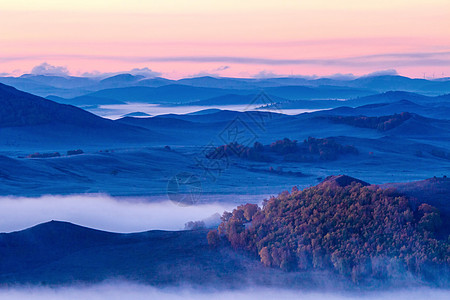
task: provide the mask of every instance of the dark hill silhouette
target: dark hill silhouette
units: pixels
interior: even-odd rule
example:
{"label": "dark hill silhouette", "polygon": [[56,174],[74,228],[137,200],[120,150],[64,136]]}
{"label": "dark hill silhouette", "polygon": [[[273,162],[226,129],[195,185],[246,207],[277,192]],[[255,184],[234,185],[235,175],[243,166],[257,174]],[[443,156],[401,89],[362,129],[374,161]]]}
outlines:
{"label": "dark hill silhouette", "polygon": [[402,183],[390,183],[379,185],[384,188],[395,188],[400,192],[424,202],[428,203],[439,208],[443,212],[447,213],[450,218],[450,178],[446,177],[437,177],[419,181],[410,182]]}
{"label": "dark hill silhouette", "polygon": [[82,88],[91,85],[95,83],[95,79],[87,77],[64,76],[48,75],[43,75],[25,74],[21,76],[20,75],[20,79],[24,79],[28,80],[32,82],[43,84],[45,85],[63,89],[74,88]]}
{"label": "dark hill silhouette", "polygon": [[401,183],[388,183],[379,186],[385,189],[394,189],[412,198],[416,207],[423,203],[429,204],[439,209],[443,224],[441,232],[441,235],[446,236],[450,235],[450,178],[446,177],[435,177],[420,181]]}
{"label": "dark hill silhouette", "polygon": [[183,103],[201,100],[233,93],[242,94],[249,94],[250,92],[242,90],[243,91],[214,88],[207,88],[197,87],[175,84],[172,84],[159,87],[145,87],[141,86],[101,90],[90,94],[87,96],[99,97],[120,100],[120,101],[154,103]]}
{"label": "dark hill silhouette", "polygon": [[[30,143],[36,146],[40,144],[65,144],[78,143],[82,141],[87,144],[91,142],[99,143],[103,141],[130,142],[144,141],[150,138],[155,139],[161,137],[157,134],[145,129],[122,124],[106,119],[100,117],[76,107],[70,105],[60,104],[28,93],[22,92],[12,87],[0,84],[0,128],[2,128],[1,134],[8,134],[7,138],[3,138],[0,142],[7,143],[13,143],[19,146],[22,143]],[[18,140],[12,140],[15,135],[21,138]]]}
{"label": "dark hill silhouette", "polygon": [[[141,117],[127,116],[115,121],[117,122],[125,124],[147,128],[154,128],[158,126],[166,126],[170,128],[174,128],[185,129],[192,127],[197,127],[202,124],[175,118],[168,118],[156,116],[154,117]],[[205,128],[205,125],[201,126]]]}
{"label": "dark hill silhouette", "polygon": [[[54,284],[80,282],[93,283],[111,279],[120,279],[133,280],[161,286],[182,284],[223,287],[245,286],[246,282],[260,283],[272,281],[277,284],[284,284],[276,278],[281,272],[266,270],[255,259],[225,247],[219,250],[210,248],[207,243],[206,230],[173,232],[165,231],[151,231],[139,233],[125,234],[112,233],[91,229],[65,222],[51,221],[22,231],[0,234],[0,282],[4,284],[11,283]],[[309,284],[300,279],[297,285],[313,285],[310,278]]]}
{"label": "dark hill silhouette", "polygon": [[189,114],[183,115],[171,114],[161,115],[158,117],[167,118],[174,118],[189,121],[203,123],[229,122],[238,118],[245,122],[252,122],[265,120],[267,123],[271,120],[284,119],[282,118],[294,119],[294,117],[284,115],[280,113],[275,112],[257,111],[250,111],[242,112],[227,110],[221,110],[206,114]]}
{"label": "dark hill silhouette", "polygon": [[383,103],[388,103],[397,102],[403,100],[407,100],[411,101],[415,103],[424,104],[440,101],[443,100],[436,97],[432,97],[410,92],[400,91],[387,91],[389,92],[362,97],[357,98],[346,101],[346,105],[352,106],[359,106],[368,104]]}
{"label": "dark hill silhouette", "polygon": [[398,91],[390,91],[384,93],[355,98],[343,101],[339,100],[333,100],[325,98],[320,100],[310,101],[312,100],[279,100],[275,98],[276,104],[279,108],[286,109],[309,109],[334,108],[321,113],[335,114],[339,112],[351,115],[361,114],[370,116],[377,115],[382,115],[388,113],[399,113],[405,111],[419,114],[431,117],[435,117],[443,119],[448,118],[450,110],[450,97],[448,94],[437,96],[428,96],[410,92]]}
{"label": "dark hill silhouette", "polygon": [[0,84],[0,104],[2,108],[0,112],[0,127],[25,126],[60,123],[78,125],[107,127],[108,126],[114,126],[114,122],[102,118],[76,107],[69,105],[59,104],[52,101],[17,90],[12,87]]}
{"label": "dark hill silhouette", "polygon": [[328,98],[333,99],[345,99],[374,94],[374,91],[367,90],[355,88],[351,88],[335,86],[320,86],[316,87],[294,86],[284,86],[280,87],[271,87],[264,89],[268,94],[283,98],[292,100],[305,99],[324,99]]}
{"label": "dark hill silhouette", "polygon": [[353,80],[343,84],[350,86],[373,89],[380,91],[399,91],[399,90],[415,92],[424,92],[432,94],[439,94],[448,93],[450,90],[450,81],[433,81],[424,79],[410,78],[402,76],[394,75],[385,75],[381,76],[371,76],[361,77]]}
{"label": "dark hill silhouette", "polygon": [[448,138],[450,135],[450,120],[438,120],[430,118],[423,117],[415,114],[410,114],[413,116],[407,120],[396,127],[389,131],[390,134],[398,136],[410,136],[433,137],[437,137]]}
{"label": "dark hill silhouette", "polygon": [[55,102],[63,104],[67,104],[79,107],[94,106],[102,105],[121,104],[125,104],[125,102],[113,99],[104,98],[88,96],[83,96],[71,98],[65,98],[54,96],[49,96],[45,99],[51,100]]}
{"label": "dark hill silhouette", "polygon": [[347,175],[331,175],[333,176],[329,176],[323,180],[320,184],[321,185],[337,186],[341,187],[345,187],[350,185],[353,183],[357,183],[363,185],[361,186],[366,186],[370,185],[370,184],[361,180],[351,177]]}
{"label": "dark hill silhouette", "polygon": [[144,79],[145,77],[141,75],[123,74],[119,74],[101,80],[94,86],[95,90],[113,88],[126,87],[130,86],[139,85],[139,81]]}
{"label": "dark hill silhouette", "polygon": [[139,81],[138,85],[152,87],[158,87],[166,85],[173,84],[175,81],[159,77],[154,77],[156,78],[143,79]]}
{"label": "dark hill silhouette", "polygon": [[229,94],[227,95],[226,95],[215,97],[208,99],[198,101],[187,103],[188,105],[199,106],[204,106],[225,105],[242,105],[249,104],[252,102],[256,95],[243,95]]}
{"label": "dark hill silhouette", "polygon": [[[316,112],[312,114],[319,115],[330,115],[353,116],[359,116],[361,115],[370,117],[373,116],[383,116],[389,114],[398,114],[404,112],[414,113],[415,114],[430,118],[441,119],[450,119],[450,101],[443,101],[439,100],[446,98],[430,97],[430,102],[421,104],[405,99],[393,102],[374,103],[354,106],[348,105],[350,101],[340,102],[340,107],[334,108],[329,110]],[[312,103],[321,102],[328,103],[333,101],[328,101],[315,101]],[[295,102],[290,104],[295,107],[297,107]],[[353,104],[357,104],[356,99]],[[280,107],[285,108],[285,105]],[[335,102],[332,106],[335,106]]]}
{"label": "dark hill silhouette", "polygon": [[144,76],[137,76],[130,74],[120,74],[118,75],[112,76],[104,79],[99,82],[102,84],[115,84],[123,82],[134,82],[140,80],[144,78]]}
{"label": "dark hill silhouette", "polygon": [[136,111],[137,112],[132,112],[125,115],[123,116],[126,117],[148,117],[152,116],[144,112]]}
{"label": "dark hill silhouette", "polygon": [[[424,117],[420,115],[403,111],[403,112],[390,115],[381,115],[369,116],[358,114],[360,110],[344,107],[335,110],[310,114],[313,118],[315,115],[318,120],[328,120],[336,124],[344,124],[355,127],[366,128],[372,129],[392,135],[402,137],[419,136],[428,138],[431,137],[439,137],[446,138],[450,136],[450,120],[446,119],[444,120]],[[370,108],[362,110],[365,111],[370,110]]]}

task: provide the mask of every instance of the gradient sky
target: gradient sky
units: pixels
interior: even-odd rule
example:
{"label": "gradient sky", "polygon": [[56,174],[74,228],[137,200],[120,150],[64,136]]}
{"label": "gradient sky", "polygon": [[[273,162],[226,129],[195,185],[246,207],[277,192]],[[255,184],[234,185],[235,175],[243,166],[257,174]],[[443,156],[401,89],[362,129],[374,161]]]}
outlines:
{"label": "gradient sky", "polygon": [[153,0],[145,1],[131,0],[125,1],[111,0],[67,1],[45,0],[36,1],[14,0],[0,0],[0,73],[19,74],[31,72],[32,68],[44,62],[66,68],[56,68],[54,72],[68,72],[72,74],[125,71],[135,68],[148,68],[165,77],[174,78],[207,74],[242,77],[280,75],[328,75],[336,73],[351,73],[359,75],[381,70],[394,69],[400,74],[415,77],[437,77],[450,76],[450,0],[381,0],[373,1],[347,0],[294,0],[229,0],[225,1],[205,0]]}

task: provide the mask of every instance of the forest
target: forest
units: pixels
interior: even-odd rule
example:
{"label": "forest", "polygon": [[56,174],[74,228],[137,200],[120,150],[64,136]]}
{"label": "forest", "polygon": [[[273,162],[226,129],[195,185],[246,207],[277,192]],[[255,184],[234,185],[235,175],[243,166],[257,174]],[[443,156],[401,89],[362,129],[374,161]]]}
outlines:
{"label": "forest", "polygon": [[252,147],[247,147],[235,142],[220,146],[207,153],[206,157],[210,159],[221,159],[225,157],[236,157],[253,161],[270,162],[280,159],[292,162],[304,162],[327,161],[337,160],[341,155],[350,154],[355,155],[359,153],[355,147],[350,145],[343,145],[339,143],[333,138],[318,138],[310,137],[299,144],[297,140],[291,140],[288,138],[276,141],[268,145],[264,145],[256,141]]}
{"label": "forest", "polygon": [[425,280],[436,280],[436,274],[448,279],[450,263],[450,236],[443,230],[441,216],[438,209],[426,203],[416,205],[408,198],[391,189],[382,189],[376,186],[367,185],[360,181],[345,180],[346,184],[340,184],[334,180],[326,180],[318,185],[301,191],[296,188],[264,201],[262,208],[255,204],[247,204],[239,206],[231,212],[225,212],[222,217],[222,222],[217,230],[210,231],[207,238],[210,245],[215,248],[222,243],[230,244],[233,248],[247,251],[258,257],[263,265],[289,271],[330,270],[359,283],[372,279],[387,280],[411,274]]}
{"label": "forest", "polygon": [[336,123],[341,123],[357,127],[376,129],[383,132],[394,128],[400,125],[404,122],[411,118],[413,114],[406,112],[401,112],[403,113],[391,115],[375,117],[359,116],[328,116],[327,118]]}

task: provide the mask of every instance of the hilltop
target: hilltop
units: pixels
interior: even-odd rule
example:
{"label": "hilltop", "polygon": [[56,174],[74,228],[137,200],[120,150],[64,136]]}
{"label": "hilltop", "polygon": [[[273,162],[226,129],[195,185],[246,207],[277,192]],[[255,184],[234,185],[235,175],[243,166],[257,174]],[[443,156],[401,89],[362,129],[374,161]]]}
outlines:
{"label": "hilltop", "polygon": [[[398,191],[369,185],[363,181],[344,175],[327,177],[321,184],[301,191],[295,188],[290,192],[285,192],[264,202],[262,209],[255,204],[240,205],[230,213],[225,211],[218,231],[233,248],[245,250],[256,255],[265,266],[291,271],[331,270],[336,273],[351,278],[354,283],[369,284],[373,280],[389,281],[414,276],[426,281],[447,285],[450,279],[450,258],[448,232],[444,227],[448,222],[441,218],[448,218],[448,214],[442,214],[438,208],[428,204],[429,200],[413,200]],[[220,242],[213,238],[215,231],[211,231],[209,241],[215,245]]]}

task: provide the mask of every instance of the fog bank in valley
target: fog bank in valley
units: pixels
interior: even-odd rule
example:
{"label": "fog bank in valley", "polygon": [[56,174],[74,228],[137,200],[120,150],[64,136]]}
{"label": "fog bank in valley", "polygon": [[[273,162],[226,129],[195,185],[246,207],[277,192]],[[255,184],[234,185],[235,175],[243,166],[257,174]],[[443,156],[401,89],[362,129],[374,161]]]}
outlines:
{"label": "fog bank in valley", "polygon": [[44,196],[37,198],[7,197],[0,197],[0,232],[8,232],[20,230],[45,222],[53,220],[65,221],[92,228],[108,231],[125,233],[152,230],[179,230],[184,229],[184,224],[189,221],[195,221],[205,219],[216,213],[222,214],[224,210],[231,210],[236,204],[207,204],[188,206],[180,206],[171,201],[151,202],[142,200],[122,198],[120,199],[100,194],[87,194],[83,195],[57,196],[59,195]]}
{"label": "fog bank in valley", "polygon": [[0,299],[16,300],[35,299],[51,300],[58,299],[89,299],[93,300],[102,299],[116,300],[123,299],[132,299],[136,300],[145,299],[174,300],[185,300],[189,299],[204,300],[214,299],[221,300],[242,300],[257,299],[261,300],[284,299],[321,300],[357,300],[361,299],[368,300],[407,300],[426,299],[441,300],[448,299],[450,294],[448,290],[428,289],[416,289],[400,290],[380,292],[371,292],[354,294],[348,293],[344,294],[336,292],[312,292],[288,290],[272,289],[261,287],[254,287],[244,290],[227,290],[205,291],[189,288],[180,288],[160,289],[148,286],[126,283],[109,283],[83,287],[76,287],[76,286],[60,288],[34,287],[26,287],[6,288],[0,289]]}

